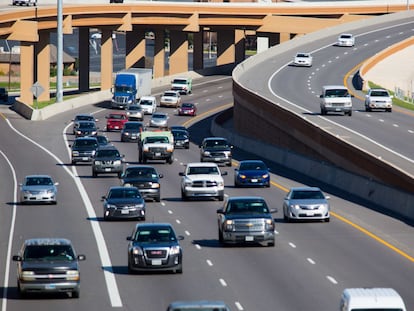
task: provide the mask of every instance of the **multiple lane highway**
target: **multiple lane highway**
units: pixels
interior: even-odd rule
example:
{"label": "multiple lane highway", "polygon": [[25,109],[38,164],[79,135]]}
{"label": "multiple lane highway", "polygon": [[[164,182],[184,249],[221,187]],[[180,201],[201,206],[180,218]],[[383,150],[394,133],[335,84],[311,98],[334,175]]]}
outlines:
{"label": "multiple lane highway", "polygon": [[[199,114],[195,119],[176,116],[174,109],[164,108],[170,115],[170,124],[185,124],[189,126],[193,142],[189,150],[176,150],[173,165],[153,163],[164,177],[161,181],[161,203],[147,202],[147,222],[171,222],[178,233],[186,236],[182,244],[184,249],[183,274],[153,274],[131,275],[127,273],[127,238],[133,227],[134,221],[103,221],[101,197],[111,185],[119,185],[119,179],[111,176],[92,178],[90,165],[71,166],[68,145],[72,140],[70,121],[77,112],[93,112],[99,120],[100,129],[104,129],[108,102],[61,114],[42,122],[29,122],[3,107],[1,120],[0,171],[2,179],[0,219],[1,241],[1,273],[3,285],[2,310],[20,310],[25,307],[34,310],[54,309],[67,310],[111,310],[118,307],[127,310],[163,310],[172,300],[211,299],[224,300],[234,310],[298,310],[307,308],[313,310],[334,310],[338,308],[340,294],[344,288],[358,286],[393,286],[405,299],[408,309],[414,305],[411,295],[413,260],[410,256],[414,251],[409,244],[413,229],[402,222],[371,211],[331,195],[331,206],[334,214],[330,223],[284,223],[280,206],[288,188],[297,185],[295,177],[273,165],[272,185],[270,189],[239,189],[233,187],[233,168],[222,168],[230,173],[225,178],[225,195],[263,195],[270,205],[279,209],[275,216],[277,223],[277,239],[275,248],[257,247],[222,247],[218,242],[216,218],[216,209],[222,205],[217,201],[181,201],[178,174],[183,168],[183,164],[199,160],[198,144],[202,138],[209,135],[209,116],[232,103],[231,77],[210,77],[196,81],[192,95],[184,96],[184,100],[197,103]],[[31,297],[27,299],[17,298],[15,267],[9,256],[16,253],[23,240],[31,237],[64,237],[72,240],[77,251],[87,256],[87,260],[81,263],[81,294],[79,299],[68,299],[64,296]],[[56,206],[23,206],[18,203],[15,194],[14,172],[18,183],[29,173],[50,173],[59,184],[58,202]],[[120,133],[110,132],[108,136],[125,156],[128,165],[137,163],[137,145],[133,143],[120,143]],[[235,148],[235,160],[241,160],[253,157]],[[403,255],[381,242],[386,240],[404,251]],[[356,223],[361,225],[380,240],[374,239],[365,232],[355,228]],[[339,215],[346,217],[351,223],[345,223]]]}

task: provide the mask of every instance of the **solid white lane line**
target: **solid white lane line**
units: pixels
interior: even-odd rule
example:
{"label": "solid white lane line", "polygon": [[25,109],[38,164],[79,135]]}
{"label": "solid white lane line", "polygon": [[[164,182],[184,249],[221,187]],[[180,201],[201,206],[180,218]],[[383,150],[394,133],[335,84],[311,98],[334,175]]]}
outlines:
{"label": "solid white lane line", "polygon": [[[16,203],[13,203],[12,210],[12,215],[9,234],[7,250],[5,270],[4,277],[2,301],[2,311],[7,311],[7,292],[9,285],[8,281],[9,279],[10,269],[11,255],[14,232],[16,217]],[[13,176],[14,189],[13,190],[13,202],[17,202],[17,193],[18,183],[15,170],[12,164],[5,154],[0,150],[0,154],[3,156],[10,168]]]}

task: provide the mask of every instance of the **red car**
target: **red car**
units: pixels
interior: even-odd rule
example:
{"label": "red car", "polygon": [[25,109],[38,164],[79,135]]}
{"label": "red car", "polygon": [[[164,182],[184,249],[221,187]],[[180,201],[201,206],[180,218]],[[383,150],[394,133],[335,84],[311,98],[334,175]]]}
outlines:
{"label": "red car", "polygon": [[128,120],[127,114],[125,113],[111,113],[106,117],[107,121],[106,128],[107,131],[120,130],[122,130],[124,126],[124,125]]}
{"label": "red car", "polygon": [[182,103],[178,110],[178,114],[181,116],[183,115],[196,116],[197,110],[197,108],[195,104],[191,103]]}

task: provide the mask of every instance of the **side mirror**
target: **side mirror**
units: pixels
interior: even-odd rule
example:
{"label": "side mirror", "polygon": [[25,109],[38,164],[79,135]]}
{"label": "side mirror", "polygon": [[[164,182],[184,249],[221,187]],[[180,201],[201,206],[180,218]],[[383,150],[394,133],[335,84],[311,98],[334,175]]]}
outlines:
{"label": "side mirror", "polygon": [[224,214],[224,212],[223,208],[218,209],[216,210],[217,214]]}
{"label": "side mirror", "polygon": [[59,182],[55,182],[54,185],[57,186],[59,185]]}
{"label": "side mirror", "polygon": [[84,255],[78,255],[77,258],[78,261],[82,261],[86,260],[86,256]]}
{"label": "side mirror", "polygon": [[319,94],[319,98],[323,98],[323,97],[322,93],[320,96]]}
{"label": "side mirror", "polygon": [[128,241],[133,241],[133,238],[130,236],[129,236],[125,239]]}
{"label": "side mirror", "polygon": [[163,174],[159,174],[158,176],[159,178],[163,178],[164,177]]}
{"label": "side mirror", "polygon": [[179,176],[185,176],[184,172],[179,172]]}
{"label": "side mirror", "polygon": [[222,172],[221,173],[222,176],[228,175],[228,172],[226,171]]}

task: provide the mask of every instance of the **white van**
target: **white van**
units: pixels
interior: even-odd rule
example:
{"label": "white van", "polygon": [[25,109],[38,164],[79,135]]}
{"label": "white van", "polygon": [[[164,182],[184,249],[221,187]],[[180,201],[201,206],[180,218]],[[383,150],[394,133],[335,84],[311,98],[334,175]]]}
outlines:
{"label": "white van", "polygon": [[394,289],[390,288],[348,288],[343,291],[340,304],[340,311],[384,311],[388,310],[393,311],[406,311],[406,309],[402,298]]}
{"label": "white van", "polygon": [[18,5],[23,6],[21,5],[32,6],[30,5],[35,6],[37,5],[37,0],[13,0],[13,5]]}
{"label": "white van", "polygon": [[325,115],[329,112],[342,112],[351,116],[352,114],[352,96],[346,87],[341,85],[327,85],[322,87],[322,91],[320,97],[320,103],[321,115]]}

